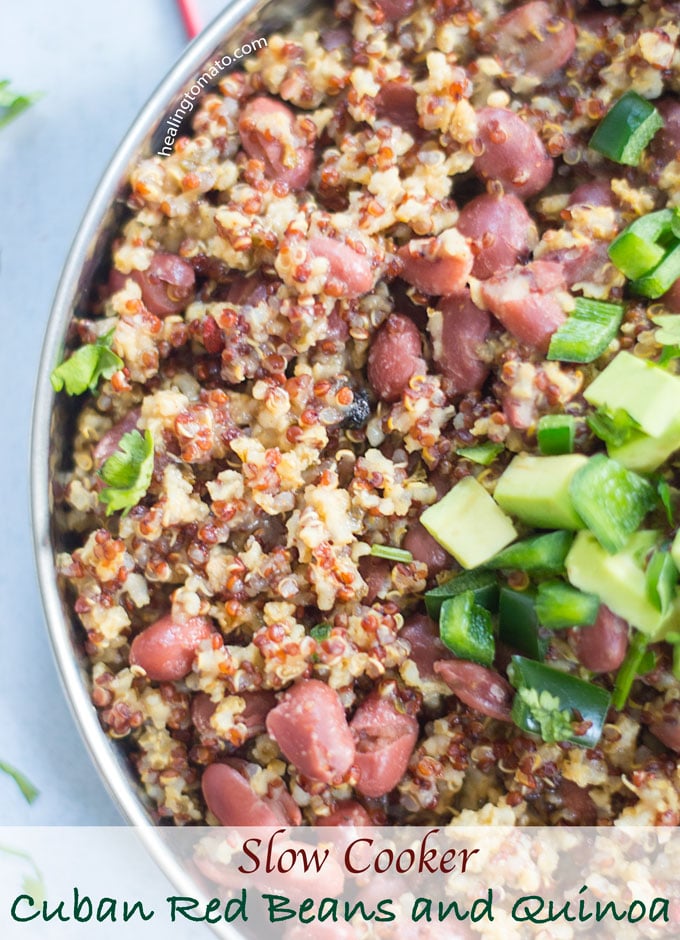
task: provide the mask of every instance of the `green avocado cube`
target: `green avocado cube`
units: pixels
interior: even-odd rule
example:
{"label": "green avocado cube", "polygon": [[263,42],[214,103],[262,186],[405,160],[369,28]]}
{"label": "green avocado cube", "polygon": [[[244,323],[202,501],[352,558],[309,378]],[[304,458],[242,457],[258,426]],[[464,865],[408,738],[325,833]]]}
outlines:
{"label": "green avocado cube", "polygon": [[566,560],[566,566],[569,582],[579,590],[597,595],[602,603],[653,640],[662,639],[667,632],[678,629],[680,622],[680,602],[676,596],[667,612],[663,614],[650,600],[647,589],[647,581],[643,565],[648,552],[660,542],[660,534],[656,531],[642,530],[631,537],[623,550],[615,554],[608,553],[591,532],[583,531],[578,534]]}
{"label": "green avocado cube", "polygon": [[431,535],[466,569],[477,567],[492,558],[518,536],[511,521],[499,507],[483,486],[474,477],[470,476],[460,481],[438,502],[428,508],[420,517],[420,521]]}
{"label": "green avocado cube", "polygon": [[584,524],[573,507],[569,491],[572,478],[587,462],[588,458],[580,454],[570,454],[554,456],[534,456],[520,453],[510,464],[499,479],[493,496],[501,508],[526,524],[537,528],[574,530],[583,528]]}
{"label": "green avocado cube", "polygon": [[670,373],[648,361],[624,351],[619,353],[584,392],[585,399],[591,404],[613,413],[621,409],[630,415],[644,433],[652,437],[660,437],[677,425],[680,411],[680,379]]}
{"label": "green avocado cube", "polygon": [[633,432],[630,438],[621,445],[608,445],[609,456],[616,460],[628,469],[636,472],[651,473],[664,463],[670,455],[680,448],[680,417],[678,417],[663,434],[653,437],[640,432]]}

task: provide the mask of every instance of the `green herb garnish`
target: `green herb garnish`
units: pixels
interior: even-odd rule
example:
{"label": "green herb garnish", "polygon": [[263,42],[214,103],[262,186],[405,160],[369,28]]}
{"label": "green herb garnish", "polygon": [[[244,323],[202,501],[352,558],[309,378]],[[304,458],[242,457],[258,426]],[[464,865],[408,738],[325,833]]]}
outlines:
{"label": "green herb garnish", "polygon": [[327,622],[323,622],[317,625],[316,625],[309,630],[309,635],[319,643],[327,639],[330,635],[333,626]]}
{"label": "green herb garnish", "polygon": [[0,83],[0,127],[4,126],[17,117],[39,99],[42,95],[38,94],[25,95],[18,94],[10,89],[10,80],[2,80]]}
{"label": "green herb garnish", "polygon": [[122,435],[117,451],[104,462],[99,474],[107,485],[100,493],[99,498],[107,507],[107,516],[122,509],[125,516],[141,500],[146,493],[152,478],[154,463],[154,444],[152,435],[148,429],[142,435],[137,429]]}
{"label": "green herb garnish", "polygon": [[114,329],[90,344],[81,347],[54,369],[51,375],[51,383],[54,390],[58,392],[64,388],[69,396],[79,395],[88,390],[95,392],[101,378],[109,379],[124,365],[123,360],[111,350]]}
{"label": "green herb garnish", "polygon": [[3,761],[0,761],[0,772],[4,773],[12,778],[16,783],[25,799],[29,804],[33,803],[39,794],[39,790],[19,771],[11,765]]}

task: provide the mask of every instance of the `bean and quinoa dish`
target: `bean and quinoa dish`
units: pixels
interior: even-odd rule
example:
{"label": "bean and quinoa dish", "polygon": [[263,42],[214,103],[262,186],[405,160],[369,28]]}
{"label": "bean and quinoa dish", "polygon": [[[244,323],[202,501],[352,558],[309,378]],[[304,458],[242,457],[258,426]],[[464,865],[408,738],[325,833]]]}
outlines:
{"label": "bean and quinoa dish", "polygon": [[107,734],[123,743],[161,822],[239,824],[678,824],[680,820],[680,548],[676,453],[680,448],[680,4],[472,0],[337,0],[334,9],[290,28],[206,93],[171,156],[142,158],[130,174],[127,218],[112,246],[109,275],[71,328],[70,352],[52,374],[55,390],[80,397],[70,470],[57,480],[59,522],[77,547],[56,560],[85,632],[93,700]]}

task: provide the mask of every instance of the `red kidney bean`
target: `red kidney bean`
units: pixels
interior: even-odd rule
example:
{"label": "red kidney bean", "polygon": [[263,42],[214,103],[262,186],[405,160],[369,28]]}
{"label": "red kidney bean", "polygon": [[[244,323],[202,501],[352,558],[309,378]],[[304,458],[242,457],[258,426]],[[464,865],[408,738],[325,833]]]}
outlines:
{"label": "red kidney bean", "polygon": [[574,190],[569,198],[568,206],[583,205],[587,205],[593,207],[613,207],[614,203],[614,196],[608,179],[596,178],[581,184]]}
{"label": "red kidney bean", "polygon": [[436,679],[434,664],[451,655],[442,642],[439,635],[439,627],[430,617],[424,614],[415,614],[408,619],[399,634],[400,638],[406,639],[410,643],[411,650],[409,658],[415,662],[420,677],[426,679]]}
{"label": "red kidney bean", "polygon": [[537,232],[535,224],[521,201],[514,195],[495,196],[483,193],[465,205],[461,211],[457,225],[460,232],[470,240],[474,260],[472,273],[476,278],[484,279],[512,266],[519,261],[527,260],[537,241]]}
{"label": "red kidney bean", "polygon": [[214,634],[214,630],[210,621],[203,617],[193,617],[181,623],[173,619],[172,614],[167,614],[145,629],[132,640],[129,659],[131,665],[135,665],[144,669],[149,679],[159,681],[174,681],[183,679],[190,671],[196,651],[202,642]]}
{"label": "red kidney bean", "polygon": [[[238,717],[238,721],[246,726],[248,739],[266,731],[266,714],[277,705],[276,698],[273,692],[263,691],[237,693],[245,702],[245,709]],[[210,722],[217,706],[205,693],[199,692],[193,697],[191,705],[191,714],[193,723],[201,737],[215,738],[217,734]]]}
{"label": "red kidney bean", "polygon": [[501,17],[494,26],[494,49],[507,70],[517,76],[528,73],[542,81],[564,66],[574,53],[576,41],[576,31],[571,21],[554,14],[549,5],[541,0],[534,0],[515,9]]}
{"label": "red kidney bean", "polygon": [[418,121],[417,100],[417,93],[412,86],[403,82],[391,81],[383,84],[375,99],[376,111],[378,118],[385,119],[398,126],[415,137],[420,130]]}
{"label": "red kidney bean", "polygon": [[473,266],[473,256],[465,239],[456,230],[449,230],[436,237],[421,239],[413,239],[397,250],[397,254],[403,265],[401,276],[405,281],[425,294],[440,296],[454,294],[464,289]]}
{"label": "red kidney bean", "polygon": [[566,318],[558,293],[567,289],[562,266],[557,262],[539,260],[524,266],[519,266],[480,283],[480,295],[483,303],[501,322],[505,328],[521,341],[543,352],[547,351],[552,335]]}
{"label": "red kidney bean", "polygon": [[351,827],[357,827],[372,826],[372,821],[366,809],[357,802],[353,800],[346,800],[337,802],[335,807],[328,816],[322,817],[318,817],[316,821],[316,826]]}
{"label": "red kidney bean", "polygon": [[675,281],[669,290],[660,299],[669,310],[675,313],[680,313],[680,279]]}
{"label": "red kidney bean", "polygon": [[434,663],[434,670],[465,705],[490,717],[503,721],[511,721],[511,707],[514,694],[513,689],[506,680],[493,670],[468,661],[456,659],[449,659]]}
{"label": "red kidney bean", "polygon": [[420,335],[416,326],[406,316],[392,313],[373,339],[368,358],[368,379],[371,386],[379,397],[387,402],[396,401],[407,387],[411,378],[420,372],[425,373],[425,364],[422,358],[422,347]]}
{"label": "red kidney bean", "polygon": [[563,814],[560,821],[571,825],[590,826],[596,825],[598,816],[596,806],[589,794],[588,790],[563,777],[558,788],[558,794],[562,797],[563,805]]}
{"label": "red kidney bean", "polygon": [[388,561],[372,556],[363,556],[359,563],[359,571],[369,590],[363,600],[364,604],[370,605],[381,595],[385,594],[391,587],[391,567]]}
{"label": "red kidney bean", "polygon": [[680,157],[680,102],[675,98],[665,98],[653,103],[665,121],[664,126],[657,132],[649,146],[650,152],[658,163],[661,170],[666,164]]}
{"label": "red kidney bean", "polygon": [[235,279],[230,286],[226,299],[228,303],[239,305],[244,305],[248,304],[254,306],[267,299],[267,283],[257,274],[248,277],[242,276]]}
{"label": "red kidney bean", "polygon": [[450,567],[452,563],[452,558],[424,527],[419,521],[414,521],[410,526],[402,542],[402,548],[411,552],[415,560],[428,565],[428,576],[433,576]]}
{"label": "red kidney bean", "polygon": [[293,190],[305,189],[311,176],[314,153],[305,136],[299,128],[293,111],[283,103],[267,96],[257,96],[245,104],[239,120],[239,132],[243,148],[249,156],[264,163],[265,173],[270,179],[284,182]]}
{"label": "red kidney bean", "polygon": [[373,693],[357,709],[350,726],[356,741],[356,754],[354,762],[358,770],[357,791],[370,798],[382,796],[392,790],[399,782],[404,774],[418,738],[418,722],[414,717],[397,711],[390,701]]}
{"label": "red kidney bean", "polygon": [[330,52],[336,49],[349,48],[352,44],[353,38],[351,30],[345,27],[341,26],[324,30],[321,34],[321,42],[325,50]]}
{"label": "red kidney bean", "polygon": [[611,263],[608,254],[609,242],[601,239],[592,239],[588,244],[577,247],[557,249],[543,254],[541,260],[560,263],[567,287],[571,288],[574,284],[589,281],[599,282],[602,269],[606,265]]}
{"label": "red kidney bean", "polygon": [[484,150],[474,161],[474,171],[484,181],[495,180],[501,183],[506,193],[513,193],[524,200],[543,190],[552,177],[553,163],[536,131],[520,117],[509,109],[485,107],[478,112],[479,139]]}
{"label": "red kidney bean", "polygon": [[96,469],[100,469],[105,462],[111,455],[117,451],[122,437],[136,428],[141,415],[141,409],[137,408],[132,411],[114,425],[102,437],[95,447],[93,453],[93,458]]}
{"label": "red kidney bean", "polygon": [[434,356],[436,364],[446,380],[445,386],[447,393],[453,396],[461,395],[480,389],[489,374],[489,365],[480,359],[478,351],[480,345],[486,338],[491,326],[491,319],[488,312],[477,307],[472,301],[467,290],[459,295],[441,300],[438,306],[442,314],[442,324],[441,341],[434,343]]}
{"label": "red kidney bean", "polygon": [[[201,782],[204,798],[209,809],[218,819],[223,826],[266,826],[299,825],[301,821],[301,812],[284,787],[278,787],[265,797],[258,796],[253,790],[248,778],[246,761],[233,759],[224,763],[213,763],[205,769]],[[288,799],[283,798],[279,791],[284,791]]]}
{"label": "red kidney bean", "polygon": [[680,723],[676,720],[663,720],[649,724],[649,731],[664,745],[674,751],[680,752]]}
{"label": "red kidney bean", "polygon": [[386,21],[392,23],[410,14],[415,6],[415,0],[375,0],[377,8],[384,13]]}
{"label": "red kidney bean", "polygon": [[339,296],[346,298],[354,298],[366,293],[371,290],[374,284],[374,275],[370,258],[337,239],[326,236],[317,235],[310,238],[308,242],[308,249],[312,258],[325,258],[329,264],[329,276],[337,286],[339,290]]}
{"label": "red kidney bean", "polygon": [[277,706],[268,713],[266,723],[268,733],[277,743],[285,757],[305,776],[311,779],[327,783],[343,775],[350,767],[354,759],[354,743],[339,695],[324,682],[314,679],[302,679],[289,688]]}
{"label": "red kidney bean", "polygon": [[182,311],[193,299],[195,283],[195,274],[193,266],[187,261],[175,254],[165,253],[155,253],[149,266],[145,271],[133,271],[130,275],[140,286],[143,301],[148,310],[155,315],[162,318]]}
{"label": "red kidney bean", "polygon": [[569,640],[579,662],[589,670],[599,673],[609,672],[618,669],[626,655],[629,643],[629,624],[610,610],[605,605],[601,605],[595,623],[591,626],[577,626],[569,631]]}

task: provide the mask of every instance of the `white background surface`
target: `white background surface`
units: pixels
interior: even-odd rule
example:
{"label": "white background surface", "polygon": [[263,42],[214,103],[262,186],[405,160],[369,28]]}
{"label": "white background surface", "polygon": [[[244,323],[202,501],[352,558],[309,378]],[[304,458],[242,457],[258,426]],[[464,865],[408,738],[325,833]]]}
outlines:
{"label": "white background surface", "polygon": [[[10,79],[18,92],[44,91],[42,101],[0,131],[0,316],[3,320],[0,347],[0,433],[3,445],[0,476],[0,758],[21,768],[42,792],[30,808],[10,779],[0,775],[0,825],[110,825],[122,821],[88,757],[61,689],[49,645],[36,581],[31,541],[28,486],[29,436],[33,390],[43,335],[57,281],[78,224],[100,176],[136,114],[188,42],[173,0],[15,0],[4,5],[0,33],[0,79]],[[224,4],[223,0],[196,0],[206,23]]]}

